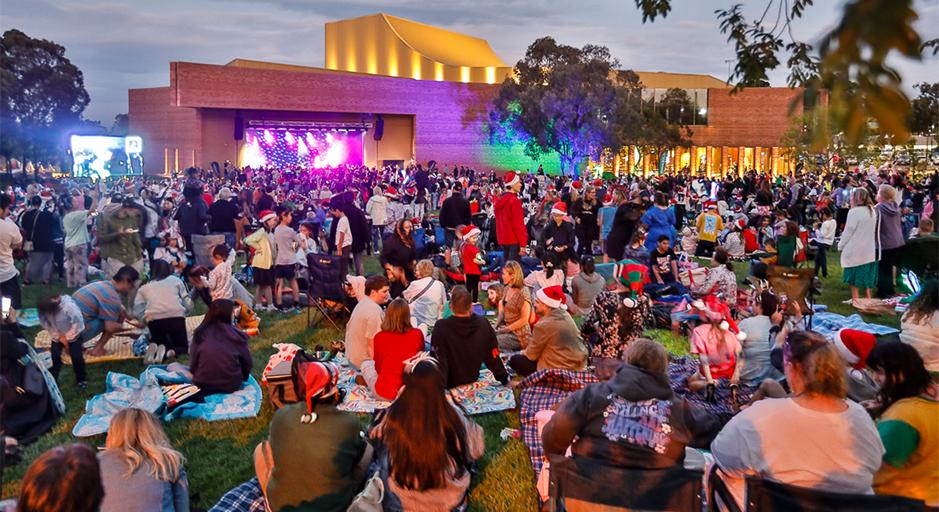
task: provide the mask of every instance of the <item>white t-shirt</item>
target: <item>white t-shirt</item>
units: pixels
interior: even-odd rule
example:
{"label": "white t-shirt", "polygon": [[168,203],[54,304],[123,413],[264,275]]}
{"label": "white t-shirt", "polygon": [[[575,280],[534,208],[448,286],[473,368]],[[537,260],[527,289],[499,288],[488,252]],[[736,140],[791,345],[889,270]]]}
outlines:
{"label": "white t-shirt", "polygon": [[712,443],[711,450],[716,462],[726,476],[725,481],[739,503],[743,502],[745,485],[744,476],[754,475],[791,485],[841,493],[872,494],[872,480],[881,465],[884,448],[873,421],[865,410],[857,403],[846,399],[847,409],[839,413],[825,413],[804,408],[790,398],[759,400],[730,420]]}
{"label": "white t-shirt", "polygon": [[[349,221],[347,217],[344,215],[336,220],[337,226],[334,242],[336,246],[340,249],[351,246],[352,244],[352,234]],[[340,238],[342,238],[342,246],[339,247]],[[342,233],[345,233],[344,237],[340,237]]]}
{"label": "white t-shirt", "polygon": [[0,219],[0,283],[8,281],[18,275],[18,270],[14,267],[13,251],[12,247],[22,243],[23,239],[19,228],[11,218]]}

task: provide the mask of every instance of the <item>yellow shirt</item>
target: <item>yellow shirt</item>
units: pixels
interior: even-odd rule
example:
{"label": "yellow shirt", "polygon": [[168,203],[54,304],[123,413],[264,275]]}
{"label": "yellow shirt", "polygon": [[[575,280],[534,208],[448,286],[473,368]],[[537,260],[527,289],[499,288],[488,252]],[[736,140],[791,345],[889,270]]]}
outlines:
{"label": "yellow shirt", "polygon": [[718,234],[720,233],[723,228],[723,223],[722,219],[719,215],[708,213],[702,213],[697,218],[696,225],[698,233],[699,241],[716,242]]}
{"label": "yellow shirt", "polygon": [[922,397],[915,397],[901,400],[891,405],[878,422],[878,429],[886,450],[883,464],[874,479],[874,489],[877,494],[903,496],[923,500],[930,506],[939,506],[939,402]]}

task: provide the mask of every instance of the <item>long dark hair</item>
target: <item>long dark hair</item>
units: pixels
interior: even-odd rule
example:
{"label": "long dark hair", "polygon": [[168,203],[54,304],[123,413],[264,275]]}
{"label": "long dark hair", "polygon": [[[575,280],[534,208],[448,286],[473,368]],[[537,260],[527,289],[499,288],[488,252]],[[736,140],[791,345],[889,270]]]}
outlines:
{"label": "long dark hair", "polygon": [[201,324],[195,330],[193,334],[193,343],[201,343],[204,331],[211,326],[215,324],[224,324],[231,325],[232,323],[234,308],[234,303],[226,299],[216,299],[210,304],[207,312]]}
{"label": "long dark hair", "polygon": [[411,222],[409,219],[401,219],[396,223],[395,228],[395,233],[398,238],[408,247],[413,248],[414,246],[413,230],[414,228],[412,223],[412,233],[407,235],[404,231],[404,226],[405,222]]}
{"label": "long dark hair", "polygon": [[905,398],[915,397],[926,391],[931,382],[931,377],[922,358],[915,348],[910,345],[896,341],[877,344],[869,354],[867,360],[867,366],[875,371],[879,370],[884,372],[885,379],[878,395],[884,411],[894,403]]}
{"label": "long dark hair", "polygon": [[939,279],[930,279],[924,282],[920,291],[914,300],[910,303],[907,311],[904,316],[903,320],[912,323],[917,324],[928,323],[930,318],[939,308]]}
{"label": "long dark hair", "polygon": [[165,279],[174,273],[169,263],[161,259],[155,259],[151,266],[151,281],[159,281]]}
{"label": "long dark hair", "polygon": [[433,362],[425,361],[417,364],[410,373],[405,373],[403,378],[404,388],[388,409],[382,424],[382,441],[388,451],[391,468],[391,477],[403,488],[421,491],[446,487],[452,469],[454,478],[461,478],[468,470],[471,463],[465,425],[457,410],[446,400],[442,374]]}
{"label": "long dark hair", "polygon": [[546,251],[542,259],[542,264],[544,268],[546,278],[550,279],[553,277],[555,270],[559,267],[560,263],[560,259],[556,252],[552,251]]}

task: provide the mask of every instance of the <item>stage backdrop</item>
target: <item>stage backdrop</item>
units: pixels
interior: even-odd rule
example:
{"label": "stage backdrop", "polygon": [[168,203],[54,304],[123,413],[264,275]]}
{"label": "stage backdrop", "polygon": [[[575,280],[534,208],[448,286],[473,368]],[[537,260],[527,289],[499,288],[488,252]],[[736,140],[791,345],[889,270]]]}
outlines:
{"label": "stage backdrop", "polygon": [[245,130],[245,143],[242,149],[243,153],[242,164],[256,168],[265,166],[315,168],[336,167],[347,164],[362,165],[364,160],[363,142],[364,130],[354,129],[339,129],[268,127],[252,127]]}

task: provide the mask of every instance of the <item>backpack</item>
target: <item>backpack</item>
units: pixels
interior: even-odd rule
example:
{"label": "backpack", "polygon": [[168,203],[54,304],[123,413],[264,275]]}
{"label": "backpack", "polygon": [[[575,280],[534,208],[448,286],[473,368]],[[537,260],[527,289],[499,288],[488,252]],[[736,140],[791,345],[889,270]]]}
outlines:
{"label": "backpack", "polygon": [[[266,387],[271,404],[275,411],[288,404],[299,402],[304,399],[303,390],[298,378],[304,365],[313,363],[330,361],[338,351],[339,346],[333,342],[327,357],[322,359],[301,349],[297,351],[289,360],[283,359],[272,366],[266,374]],[[279,356],[274,354],[271,358]],[[316,347],[318,352],[321,347]]]}

